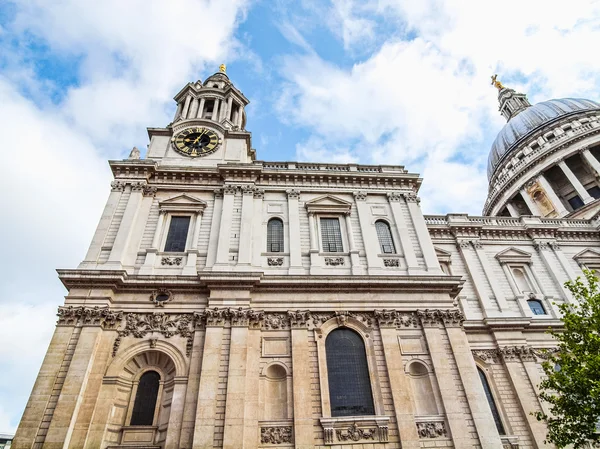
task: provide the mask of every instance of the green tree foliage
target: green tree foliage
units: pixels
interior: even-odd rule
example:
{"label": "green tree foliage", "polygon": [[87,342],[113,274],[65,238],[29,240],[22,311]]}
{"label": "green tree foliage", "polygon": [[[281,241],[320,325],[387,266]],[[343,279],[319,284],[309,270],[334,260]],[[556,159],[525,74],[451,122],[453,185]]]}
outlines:
{"label": "green tree foliage", "polygon": [[593,271],[584,270],[586,282],[579,279],[565,284],[575,298],[573,304],[558,305],[563,315],[564,329],[549,331],[558,342],[558,351],[549,354],[548,360],[542,364],[547,378],[540,383],[540,398],[549,404],[549,413],[538,412],[536,416],[538,420],[545,421],[548,426],[547,442],[553,443],[560,448],[570,445],[576,449],[586,447],[600,447],[600,434],[598,430],[600,415],[600,293],[597,279]]}

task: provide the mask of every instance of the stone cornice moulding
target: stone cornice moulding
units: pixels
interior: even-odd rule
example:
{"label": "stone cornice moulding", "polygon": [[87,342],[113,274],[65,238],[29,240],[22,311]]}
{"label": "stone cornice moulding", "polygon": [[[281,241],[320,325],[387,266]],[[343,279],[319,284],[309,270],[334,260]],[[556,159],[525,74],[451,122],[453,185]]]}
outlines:
{"label": "stone cornice moulding", "polygon": [[305,292],[310,291],[336,292],[379,291],[430,293],[447,293],[452,299],[460,292],[465,281],[461,276],[433,275],[339,275],[326,276],[304,275],[266,275],[262,272],[219,272],[202,271],[195,275],[186,276],[164,275],[141,275],[129,274],[124,270],[80,269],[56,270],[64,286],[68,289],[79,287],[106,287],[118,291],[152,291],[159,287],[185,291],[191,290],[196,291],[203,288],[233,290],[256,289],[261,291],[278,290]]}
{"label": "stone cornice moulding", "polygon": [[496,348],[486,349],[471,349],[473,356],[486,363],[497,363],[502,360],[505,363],[509,362],[524,361],[533,361],[546,360],[558,350],[555,348],[537,348],[527,345],[515,345],[513,346],[501,346]]}

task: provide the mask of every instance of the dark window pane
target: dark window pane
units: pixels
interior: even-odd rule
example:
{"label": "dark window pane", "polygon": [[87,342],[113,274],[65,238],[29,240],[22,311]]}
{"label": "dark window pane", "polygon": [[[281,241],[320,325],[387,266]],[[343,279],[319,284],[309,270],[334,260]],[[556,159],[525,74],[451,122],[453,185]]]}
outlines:
{"label": "dark window pane", "polygon": [[166,252],[181,252],[185,251],[187,237],[190,221],[190,216],[173,216],[171,219],[170,225],[164,250]]}
{"label": "dark window pane", "polygon": [[580,197],[577,195],[568,200],[568,201],[573,209],[574,210],[575,210],[583,206],[584,204]]}
{"label": "dark window pane", "polygon": [[337,218],[320,218],[321,229],[323,250],[325,252],[343,252],[343,249],[341,233],[339,221]]}
{"label": "dark window pane", "polygon": [[357,333],[349,329],[342,328],[332,331],[326,339],[326,354],[331,411],[333,417],[342,416],[375,415],[366,354],[363,340]]}
{"label": "dark window pane", "polygon": [[600,187],[596,186],[594,186],[587,190],[590,195],[594,198],[596,199],[600,198]]}
{"label": "dark window pane", "polygon": [[141,376],[138,387],[133,408],[130,425],[153,425],[154,416],[159,388],[160,375],[154,371],[148,371]]}
{"label": "dark window pane", "polygon": [[546,315],[546,313],[542,303],[538,300],[527,300],[528,304],[530,308],[534,315]]}
{"label": "dark window pane", "polygon": [[283,222],[279,219],[272,219],[268,222],[267,229],[267,252],[284,252],[284,233]]}
{"label": "dark window pane", "polygon": [[502,424],[498,410],[495,403],[486,377],[482,370],[479,368],[477,368],[486,396],[489,405],[499,434],[501,435],[505,435],[505,431]]}
{"label": "dark window pane", "polygon": [[378,237],[382,253],[395,253],[395,248],[391,234],[390,227],[386,222],[382,221],[377,221],[375,224]]}

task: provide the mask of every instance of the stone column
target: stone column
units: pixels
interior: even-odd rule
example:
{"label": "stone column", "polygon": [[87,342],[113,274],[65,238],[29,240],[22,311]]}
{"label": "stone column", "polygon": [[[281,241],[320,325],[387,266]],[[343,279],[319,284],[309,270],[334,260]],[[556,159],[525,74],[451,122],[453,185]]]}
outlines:
{"label": "stone column", "polygon": [[187,251],[187,261],[186,265],[183,269],[182,274],[185,275],[197,275],[197,267],[196,267],[198,255],[199,254],[198,247],[199,236],[202,219],[202,211],[196,211],[193,217],[192,237],[190,245]]}
{"label": "stone column", "polygon": [[205,104],[205,98],[203,97],[201,98],[200,99],[199,106],[196,114],[196,118],[202,118]]}
{"label": "stone column", "polygon": [[252,233],[253,223],[252,219],[254,215],[253,205],[254,201],[254,185],[244,185],[242,188],[241,226],[240,231],[240,243],[238,253],[237,267],[245,266],[249,268],[251,264],[253,247]]}
{"label": "stone column", "polygon": [[506,299],[490,264],[489,259],[483,248],[483,246],[479,240],[471,240],[476,254],[483,269],[485,275],[491,287],[497,302],[499,310],[502,312],[508,311],[509,309]]}
{"label": "stone column", "polygon": [[173,390],[171,402],[171,409],[168,424],[165,445],[165,449],[180,449],[180,440],[182,428],[182,424],[187,386],[187,377],[176,377],[174,380]]}
{"label": "stone column", "polygon": [[307,323],[298,321],[292,320],[291,339],[293,378],[294,429],[295,449],[313,449],[315,445],[312,407],[310,361]]}
{"label": "stone column", "polygon": [[582,157],[584,161],[592,170],[597,178],[600,177],[600,163],[594,156],[588,148],[584,148],[581,153]]}
{"label": "stone column", "polygon": [[485,317],[493,317],[498,316],[497,309],[492,303],[486,291],[485,281],[482,277],[480,273],[479,267],[475,266],[478,263],[479,259],[471,250],[472,246],[471,241],[466,239],[457,239],[457,245],[460,253],[463,259],[466,268],[473,282],[474,287],[480,302],[482,312]]}
{"label": "stone column", "polygon": [[237,186],[231,185],[225,185],[223,190],[224,192],[224,196],[218,238],[218,242],[216,262],[214,268],[220,265],[223,267],[229,267],[229,252],[231,236],[231,226],[233,210],[234,198],[237,191]]}
{"label": "stone column", "polygon": [[219,105],[220,101],[218,98],[214,98],[214,104],[212,113],[211,120],[216,121],[217,121],[218,115]]}
{"label": "stone column", "polygon": [[354,196],[356,203],[361,232],[363,239],[367,262],[367,267],[369,274],[373,269],[377,269],[381,268],[381,262],[379,258],[377,249],[379,248],[377,237],[371,224],[370,215],[367,202],[367,192],[354,192]]}
{"label": "stone column", "polygon": [[[521,411],[529,428],[535,448],[542,448],[547,446],[544,443],[546,436],[547,429],[545,424],[537,420],[531,413],[541,410],[540,405],[535,389],[533,389],[528,376],[523,376],[521,368],[521,361],[518,352],[522,352],[521,348],[517,348],[519,351],[507,351],[502,347],[500,351],[511,383],[516,396],[518,399]],[[521,354],[521,356],[532,359],[533,354]]]}
{"label": "stone column", "polygon": [[71,359],[72,355],[69,350],[76,345],[80,329],[76,329],[74,325],[63,326],[58,325],[55,330],[29,398],[11,448],[18,449],[31,449],[34,442],[43,443],[47,432],[47,427],[53,417],[54,406],[58,400]]}
{"label": "stone column", "polygon": [[319,243],[317,237],[316,222],[316,218],[314,212],[309,212],[309,226],[310,248],[310,267],[312,271],[312,269],[320,266],[320,261],[318,256],[319,252]]}
{"label": "stone column", "polygon": [[177,109],[175,114],[174,121],[177,121],[181,116],[183,108],[183,103],[179,102],[177,105]]}
{"label": "stone column", "polygon": [[531,197],[527,191],[525,187],[523,187],[520,191],[520,193],[522,197],[527,205],[532,215],[538,216],[542,216],[542,214],[540,210],[535,201]]}
{"label": "stone column", "polygon": [[219,376],[220,354],[223,336],[223,325],[222,318],[216,317],[207,317],[204,347],[202,358],[202,370],[200,374],[200,383],[196,400],[197,404],[194,429],[193,442],[193,449],[213,448],[215,416],[218,392]]}
{"label": "stone column", "polygon": [[[288,236],[290,259],[290,263],[289,274],[303,274],[304,270],[302,266],[301,244],[300,237],[299,201],[300,191],[292,189],[287,191],[288,205],[288,216],[289,224],[288,228],[289,232]],[[312,247],[312,236],[311,238],[311,249]]]}
{"label": "stone column", "polygon": [[102,245],[105,239],[116,209],[125,187],[124,183],[120,181],[113,181],[111,184],[111,192],[98,225],[95,232],[91,243],[84,260],[79,266],[79,268],[85,268],[90,265],[94,265],[97,263],[101,250]]}
{"label": "stone column", "polygon": [[257,387],[260,381],[259,377],[261,356],[261,335],[260,322],[251,318],[248,332],[247,347],[247,370],[245,380],[244,413],[244,448],[254,448],[258,445],[259,437],[258,419],[259,413],[259,390]]}
{"label": "stone column", "polygon": [[182,113],[182,117],[183,119],[187,119],[188,117],[188,113],[191,100],[191,96],[189,95],[188,95],[185,100],[185,101]]}
{"label": "stone column", "polygon": [[227,101],[226,117],[225,117],[226,119],[231,121],[232,104],[233,98],[230,96]]}
{"label": "stone column", "polygon": [[508,202],[507,201],[506,206],[508,211],[511,217],[515,217],[515,218],[520,216],[520,214],[516,208],[512,203]]}
{"label": "stone column", "polygon": [[95,359],[101,336],[102,330],[99,325],[82,327],[80,335],[55,409],[52,421],[50,423],[43,447],[45,449],[63,449],[69,447],[74,428],[83,400],[84,393],[87,387],[92,366]]}
{"label": "stone column", "polygon": [[253,210],[254,210],[252,218],[253,223],[252,238],[252,265],[257,268],[262,267],[262,252],[266,246],[265,242],[266,238],[263,231],[263,202],[265,191],[259,188],[255,188],[253,192]]}
{"label": "stone column", "polygon": [[544,190],[546,194],[552,203],[557,213],[561,217],[569,213],[559,197],[547,179],[543,175],[539,175],[537,179],[539,184]]}
{"label": "stone column", "polygon": [[189,118],[195,118],[197,114],[198,108],[198,100],[197,98],[193,98],[191,102],[189,114]]}
{"label": "stone column", "polygon": [[243,107],[240,106],[238,114],[237,121],[236,125],[241,129],[242,129],[243,119]]}
{"label": "stone column", "polygon": [[414,226],[419,244],[423,255],[427,271],[438,274],[443,274],[437,258],[426,223],[419,205],[420,200],[414,192],[402,193],[408,206],[410,216]]}
{"label": "stone column", "polygon": [[159,215],[151,247],[146,250],[146,257],[143,265],[140,269],[140,274],[147,275],[153,274],[154,266],[155,268],[157,254],[159,251],[160,242],[164,225],[167,215],[164,209],[159,210]]}
{"label": "stone column", "polygon": [[217,260],[217,256],[219,233],[221,218],[223,207],[223,189],[215,189],[214,194],[214,201],[211,225],[208,248],[207,252],[206,269],[211,270]]}
{"label": "stone column", "polygon": [[388,374],[393,403],[395,417],[398,425],[400,440],[404,449],[416,449],[420,448],[420,441],[415,422],[415,413],[411,396],[411,387],[410,382],[405,373],[404,366],[400,350],[397,327],[402,321],[398,319],[399,314],[395,311],[391,312],[391,316],[387,316],[380,314],[376,310],[375,315],[378,320],[386,366]]}
{"label": "stone column", "polygon": [[423,270],[419,266],[414,248],[412,244],[406,221],[403,216],[402,211],[400,206],[400,202],[403,201],[403,196],[398,192],[389,192],[387,195],[390,206],[392,210],[392,214],[397,227],[400,240],[400,244],[407,266],[409,275]]}
{"label": "stone column", "polygon": [[573,173],[564,160],[561,160],[558,164],[569,181],[575,189],[582,200],[586,204],[594,201],[594,198],[590,196],[574,173]]}
{"label": "stone column", "polygon": [[556,246],[556,242],[551,241],[539,240],[535,239],[533,243],[543,262],[555,283],[563,293],[564,299],[568,302],[572,302],[573,300],[571,293],[564,285],[565,282],[569,280],[557,267],[556,260],[552,260],[551,254],[553,253],[551,250],[550,243]]}
{"label": "stone column", "polygon": [[196,417],[198,395],[199,391],[200,377],[202,371],[203,351],[205,336],[205,330],[197,328],[195,331],[191,355],[190,356],[190,366],[188,374],[188,380],[183,411],[183,416],[181,426],[181,434],[179,443],[182,448],[187,448],[192,447]]}
{"label": "stone column", "polygon": [[[466,426],[466,417],[461,409],[456,390],[455,375],[450,368],[450,356],[456,363],[461,385],[464,389],[465,394],[477,434],[482,448],[502,449],[502,443],[486,398],[469,345],[466,335],[461,327],[462,315],[458,310],[431,311],[417,312],[423,326],[443,399],[456,448],[466,447],[472,447],[473,443]],[[452,353],[448,354],[443,340],[444,327]]]}
{"label": "stone column", "polygon": [[133,233],[133,226],[136,220],[142,201],[143,189],[146,184],[145,182],[133,182],[131,186],[131,193],[117,232],[109,258],[107,264],[113,265],[115,269],[122,269],[123,260],[126,255],[125,253]]}
{"label": "stone column", "polygon": [[345,215],[345,220],[347,235],[349,246],[349,251],[351,263],[351,268],[352,274],[362,274],[362,269],[360,265],[359,252],[356,248],[355,245],[351,220],[351,213],[349,210]]}

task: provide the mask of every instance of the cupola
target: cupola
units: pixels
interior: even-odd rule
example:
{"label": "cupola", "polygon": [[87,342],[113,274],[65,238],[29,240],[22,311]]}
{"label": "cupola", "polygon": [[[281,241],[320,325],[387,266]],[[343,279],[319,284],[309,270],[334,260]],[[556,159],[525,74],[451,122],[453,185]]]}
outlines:
{"label": "cupola", "polygon": [[203,84],[200,79],[193,83],[189,83],[173,98],[177,103],[177,108],[173,122],[176,123],[185,120],[205,119],[218,123],[225,128],[235,130],[244,130],[246,125],[246,116],[244,108],[250,101],[233,85],[226,73],[226,66],[222,64],[219,71],[206,79]]}

